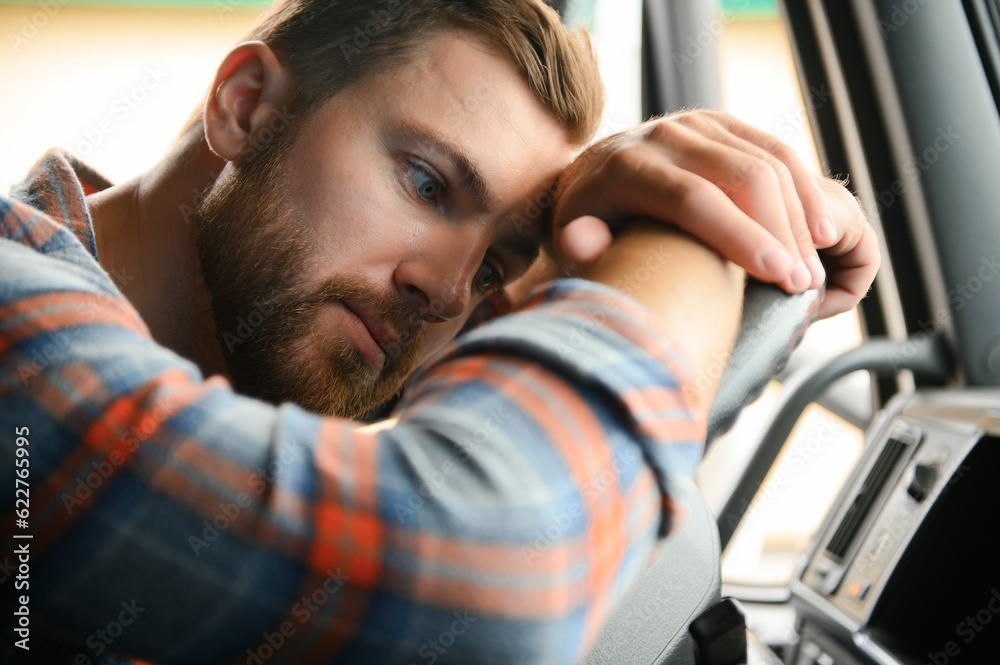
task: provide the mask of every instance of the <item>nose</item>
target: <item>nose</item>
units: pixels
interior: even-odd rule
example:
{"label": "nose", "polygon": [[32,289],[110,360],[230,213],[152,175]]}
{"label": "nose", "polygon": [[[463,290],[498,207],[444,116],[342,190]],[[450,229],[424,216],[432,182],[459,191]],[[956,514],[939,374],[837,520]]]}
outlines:
{"label": "nose", "polygon": [[411,255],[398,264],[394,272],[395,285],[402,296],[425,320],[436,322],[452,320],[461,317],[469,310],[472,300],[472,282],[485,256],[484,242],[470,233],[462,233],[457,228],[443,228],[440,233],[428,233],[419,240],[420,246]]}

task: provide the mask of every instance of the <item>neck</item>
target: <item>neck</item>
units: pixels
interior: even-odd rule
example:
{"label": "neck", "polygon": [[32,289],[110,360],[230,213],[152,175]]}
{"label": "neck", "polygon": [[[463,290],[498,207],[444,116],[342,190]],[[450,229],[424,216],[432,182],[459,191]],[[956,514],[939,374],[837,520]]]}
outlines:
{"label": "neck", "polygon": [[207,290],[202,282],[195,237],[198,220],[195,211],[202,192],[215,180],[225,163],[209,150],[200,124],[185,133],[167,155],[152,169],[133,179],[88,197],[88,207],[92,217],[100,262],[145,321],[156,341],[197,364],[205,375],[226,374],[222,351],[217,339]]}

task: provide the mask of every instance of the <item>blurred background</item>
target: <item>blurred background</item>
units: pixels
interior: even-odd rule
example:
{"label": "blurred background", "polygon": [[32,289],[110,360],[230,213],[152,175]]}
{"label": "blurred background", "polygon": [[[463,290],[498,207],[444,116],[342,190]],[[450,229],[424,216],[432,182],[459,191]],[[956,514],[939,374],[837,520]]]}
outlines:
{"label": "blurred background", "polygon": [[[160,156],[204,94],[224,53],[244,36],[268,0],[35,0],[31,2],[0,1],[0,85],[12,101],[5,104],[0,142],[0,187],[5,193],[47,148],[57,146],[72,150],[117,182],[147,168]],[[695,43],[707,36],[718,43],[726,109],[792,143],[801,153],[815,159],[792,67],[787,42],[774,0],[735,0],[721,4],[718,25],[705,25],[705,35],[697,35]],[[639,122],[639,2],[635,0],[578,0],[569,3],[569,12],[593,31],[610,91],[604,130],[613,131]]]}
{"label": "blurred background", "polygon": [[[0,189],[5,193],[50,146],[69,149],[117,183],[151,166],[165,151],[192,110],[199,104],[224,54],[243,37],[268,0],[160,0],[155,2],[60,0],[0,3],[0,88],[6,95],[0,131]],[[813,405],[788,444],[780,464],[759,495],[724,559],[724,579],[730,584],[765,586],[786,583],[818,522],[860,450],[861,430],[832,412]],[[717,48],[722,88],[723,109],[785,140],[819,171],[804,105],[825,103],[824,91],[799,91],[787,38],[775,0],[719,0],[719,14],[685,45],[685,49]],[[602,135],[641,122],[639,49],[641,0],[570,0],[566,14],[591,29],[609,91]],[[712,447],[697,479],[711,504],[718,509],[748,456],[755,436],[781,394],[776,381],[763,398],[743,415],[732,433]],[[851,313],[814,326],[796,357],[819,360],[860,342],[858,318]],[[861,375],[842,389],[865,394],[867,384]]]}

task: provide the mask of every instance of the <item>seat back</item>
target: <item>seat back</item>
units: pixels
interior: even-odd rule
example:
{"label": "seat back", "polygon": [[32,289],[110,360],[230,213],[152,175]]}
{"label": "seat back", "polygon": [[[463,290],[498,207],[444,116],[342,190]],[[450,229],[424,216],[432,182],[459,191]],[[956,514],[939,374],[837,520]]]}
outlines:
{"label": "seat back", "polygon": [[691,477],[671,476],[667,482],[672,498],[683,506],[684,520],[679,529],[665,540],[655,562],[639,577],[606,623],[584,664],[589,665],[694,665],[693,641],[687,629],[692,620],[720,599],[721,590],[720,569],[721,554],[715,519]]}

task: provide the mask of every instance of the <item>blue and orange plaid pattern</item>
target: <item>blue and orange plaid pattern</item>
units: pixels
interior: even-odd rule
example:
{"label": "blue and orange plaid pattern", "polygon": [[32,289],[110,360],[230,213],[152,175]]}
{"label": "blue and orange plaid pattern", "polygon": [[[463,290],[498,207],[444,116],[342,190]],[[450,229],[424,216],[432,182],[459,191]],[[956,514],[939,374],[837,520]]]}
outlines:
{"label": "blue and orange plaid pattern", "polygon": [[[0,478],[13,483],[15,427],[30,430],[30,603],[34,640],[57,635],[92,663],[112,653],[159,663],[570,663],[580,660],[607,616],[683,511],[670,500],[667,473],[692,474],[702,452],[705,425],[685,396],[686,369],[646,310],[616,290],[578,280],[556,280],[516,310],[463,335],[413,378],[391,424],[375,427],[313,415],[291,404],[276,407],[235,394],[223,377],[203,378],[194,365],[161,347],[97,261],[84,196],[107,185],[63,153],[51,152],[35,167],[28,181],[0,203]],[[12,560],[15,514],[6,504],[2,510],[4,566]]]}

